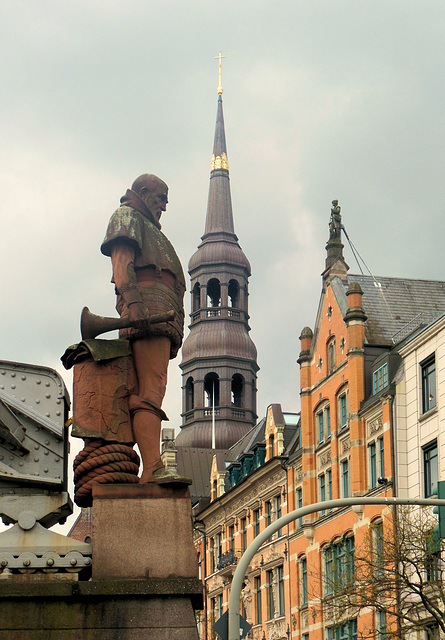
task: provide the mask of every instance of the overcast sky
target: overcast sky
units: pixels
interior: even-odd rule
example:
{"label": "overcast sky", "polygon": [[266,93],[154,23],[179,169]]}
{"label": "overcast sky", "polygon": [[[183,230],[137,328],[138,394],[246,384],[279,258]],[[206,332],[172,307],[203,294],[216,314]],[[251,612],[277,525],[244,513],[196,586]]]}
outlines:
{"label": "overcast sky", "polygon": [[[305,325],[313,326],[320,293],[331,201],[338,197],[346,230],[374,275],[444,279],[443,160],[445,145],[445,3],[441,0],[242,0],[162,0],[27,0],[0,0],[0,67],[2,94],[0,105],[1,251],[3,293],[1,358],[58,368],[70,388],[71,380],[58,361],[67,346],[79,340],[79,316],[84,304],[97,314],[115,315],[109,260],[98,251],[109,218],[135,177],[144,172],[156,173],[170,185],[169,204],[162,228],[172,241],[186,269],[204,228],[217,101],[218,51],[223,52],[224,109],[236,233],[253,269],[250,284],[251,335],[258,349],[258,415],[264,415],[268,403],[279,402],[286,411],[299,411],[298,336]],[[172,363],[165,409],[174,428],[180,425],[181,397],[178,359]],[[359,271],[347,246],[344,254],[353,274]]]}

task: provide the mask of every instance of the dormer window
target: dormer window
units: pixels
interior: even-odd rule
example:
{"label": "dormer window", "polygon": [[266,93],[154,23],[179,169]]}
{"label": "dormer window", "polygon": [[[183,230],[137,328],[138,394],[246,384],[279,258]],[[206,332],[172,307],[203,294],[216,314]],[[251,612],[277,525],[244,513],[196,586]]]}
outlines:
{"label": "dormer window", "polygon": [[387,386],[388,386],[388,366],[386,362],[385,364],[373,372],[373,396],[379,392]]}

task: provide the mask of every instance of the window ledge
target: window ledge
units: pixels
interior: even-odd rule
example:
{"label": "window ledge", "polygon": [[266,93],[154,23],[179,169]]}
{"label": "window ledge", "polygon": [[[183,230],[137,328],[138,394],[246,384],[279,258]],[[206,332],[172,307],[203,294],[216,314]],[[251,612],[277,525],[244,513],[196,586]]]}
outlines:
{"label": "window ledge", "polygon": [[419,422],[422,422],[426,420],[436,413],[438,412],[438,407],[436,403],[436,406],[424,413],[420,415],[419,416]]}

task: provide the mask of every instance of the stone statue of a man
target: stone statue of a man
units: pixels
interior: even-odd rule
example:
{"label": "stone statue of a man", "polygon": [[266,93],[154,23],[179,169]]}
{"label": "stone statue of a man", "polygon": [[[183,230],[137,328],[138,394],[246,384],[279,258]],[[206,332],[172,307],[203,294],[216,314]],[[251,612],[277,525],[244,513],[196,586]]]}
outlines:
{"label": "stone statue of a man", "polygon": [[[169,359],[175,357],[182,342],[184,317],[183,300],[185,289],[184,274],[178,257],[173,247],[161,230],[160,218],[168,203],[168,187],[162,180],[151,174],[143,174],[135,180],[132,186],[121,199],[121,205],[111,217],[101,250],[104,255],[111,257],[114,281],[117,298],[117,310],[121,317],[129,317],[133,328],[121,330],[120,337],[129,339],[131,343],[138,384],[137,394],[129,396],[129,406],[134,438],[139,447],[143,463],[143,471],[140,482],[169,482],[172,474],[164,468],[160,456],[160,441],[161,419],[167,419],[162,407],[166,386]],[[171,321],[150,325],[150,315],[168,312],[174,310],[174,316]]]}

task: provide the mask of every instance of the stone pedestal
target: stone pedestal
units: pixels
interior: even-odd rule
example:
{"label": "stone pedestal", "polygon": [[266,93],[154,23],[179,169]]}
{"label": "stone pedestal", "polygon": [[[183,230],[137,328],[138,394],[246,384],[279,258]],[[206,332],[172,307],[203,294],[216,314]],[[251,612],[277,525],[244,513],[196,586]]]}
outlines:
{"label": "stone pedestal", "polygon": [[192,520],[188,487],[184,485],[166,485],[144,484],[142,485],[96,485],[93,490],[93,539],[92,574],[93,579],[116,578],[168,578],[173,577],[198,578],[197,560],[192,538]]}
{"label": "stone pedestal", "polygon": [[60,574],[45,575],[31,574],[29,582],[23,583],[12,575],[6,580],[0,580],[0,636],[13,640],[135,640],[198,640],[194,611],[202,608],[202,585],[197,576],[197,560],[192,541],[192,528],[190,502],[187,485],[175,485],[163,487],[155,485],[99,485],[93,489],[92,581],[60,581]]}
{"label": "stone pedestal", "polygon": [[0,638],[11,640],[98,640],[198,640],[193,608],[202,606],[202,585],[194,579],[148,580],[113,580],[75,582],[49,580],[35,581],[25,584],[11,580],[0,581]]}

